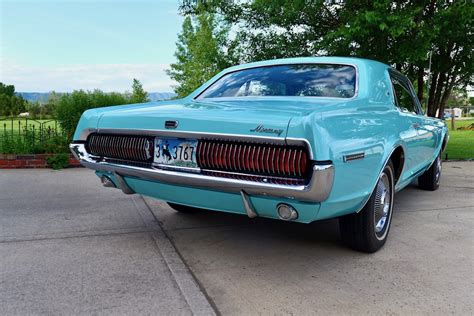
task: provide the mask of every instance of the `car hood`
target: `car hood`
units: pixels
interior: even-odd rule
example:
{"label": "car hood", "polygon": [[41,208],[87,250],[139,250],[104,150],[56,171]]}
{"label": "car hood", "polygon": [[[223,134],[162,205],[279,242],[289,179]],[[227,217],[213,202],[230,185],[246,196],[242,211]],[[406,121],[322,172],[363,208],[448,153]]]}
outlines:
{"label": "car hood", "polygon": [[239,98],[238,100],[188,101],[180,100],[137,105],[131,105],[107,108],[101,115],[97,127],[101,129],[130,129],[165,130],[165,121],[178,121],[177,131],[187,131],[226,134],[254,135],[285,138],[289,123],[293,116],[303,116],[335,101],[317,102],[311,102],[294,100],[290,101],[270,98],[264,99],[245,99]]}

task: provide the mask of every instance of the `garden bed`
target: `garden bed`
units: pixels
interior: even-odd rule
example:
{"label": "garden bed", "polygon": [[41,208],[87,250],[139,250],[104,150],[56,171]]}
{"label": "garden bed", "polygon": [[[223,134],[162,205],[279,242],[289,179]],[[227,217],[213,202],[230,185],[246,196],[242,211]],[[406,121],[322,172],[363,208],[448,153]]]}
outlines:
{"label": "garden bed", "polygon": [[[0,169],[5,169],[28,168],[49,168],[50,166],[48,163],[48,158],[56,156],[53,154],[0,154]],[[69,155],[68,162],[68,167],[79,167],[81,166],[78,160],[75,159],[72,154],[67,154]]]}

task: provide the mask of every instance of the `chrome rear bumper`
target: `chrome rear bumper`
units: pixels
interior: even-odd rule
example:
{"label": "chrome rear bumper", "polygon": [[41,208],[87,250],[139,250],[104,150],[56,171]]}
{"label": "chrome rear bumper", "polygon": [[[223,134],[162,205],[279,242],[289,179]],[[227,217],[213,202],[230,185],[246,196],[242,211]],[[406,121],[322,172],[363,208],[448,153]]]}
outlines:
{"label": "chrome rear bumper", "polygon": [[334,168],[332,164],[314,165],[310,181],[307,185],[288,185],[257,182],[246,180],[240,180],[204,175],[198,173],[194,173],[166,170],[155,168],[152,169],[134,166],[123,165],[107,162],[97,162],[94,157],[88,154],[83,143],[72,143],[69,148],[83,166],[94,170],[114,173],[123,177],[132,177],[144,180],[156,181],[171,184],[209,189],[219,191],[238,193],[244,191],[250,195],[260,195],[293,199],[308,202],[319,202],[324,201],[328,197],[332,187],[334,174]]}

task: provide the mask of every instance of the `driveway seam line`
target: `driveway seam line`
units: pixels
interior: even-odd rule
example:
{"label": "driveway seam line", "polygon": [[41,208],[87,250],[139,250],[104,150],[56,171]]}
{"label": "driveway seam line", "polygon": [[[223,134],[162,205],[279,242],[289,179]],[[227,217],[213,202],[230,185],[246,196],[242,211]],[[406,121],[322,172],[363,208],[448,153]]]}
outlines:
{"label": "driveway seam line", "polygon": [[[185,300],[194,315],[217,315],[218,311],[215,305],[195,276],[164,229],[163,229],[155,215],[146,201],[141,195],[134,195],[132,199],[136,207],[138,212],[144,221],[146,226],[156,228],[151,235],[155,242],[159,252],[160,252]],[[140,204],[144,204],[147,214],[142,214]]]}
{"label": "driveway seam line", "polygon": [[71,239],[76,238],[97,237],[114,236],[131,234],[150,233],[154,231],[145,229],[140,230],[136,230],[124,231],[123,232],[117,231],[118,232],[110,231],[98,231],[89,233],[75,234],[59,236],[54,237],[45,235],[44,237],[39,237],[42,235],[38,235],[38,237],[26,238],[18,237],[7,237],[0,240],[0,244],[20,242],[42,241],[47,240],[52,240]]}

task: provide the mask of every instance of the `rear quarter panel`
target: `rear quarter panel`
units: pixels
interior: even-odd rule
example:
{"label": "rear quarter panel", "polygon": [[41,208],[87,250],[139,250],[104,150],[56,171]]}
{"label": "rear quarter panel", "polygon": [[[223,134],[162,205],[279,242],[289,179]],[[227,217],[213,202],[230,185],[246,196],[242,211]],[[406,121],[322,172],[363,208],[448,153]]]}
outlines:
{"label": "rear quarter panel", "polygon": [[[388,79],[387,66],[376,63],[359,65],[359,89],[357,97],[344,103],[329,105],[323,110],[315,111],[310,115],[292,119],[288,131],[288,137],[304,137],[311,143],[314,159],[320,161],[331,160],[335,168],[335,176],[332,190],[328,199],[322,203],[316,220],[340,216],[355,212],[361,209],[368,199],[375,186],[381,171],[395,148],[399,146],[405,147],[400,136],[404,128],[404,123],[400,118],[399,113],[394,106],[392,99],[392,91]],[[363,153],[365,158],[349,161],[345,161],[343,156]]]}

